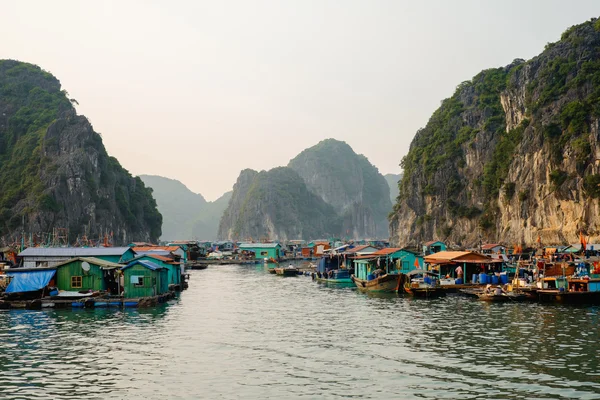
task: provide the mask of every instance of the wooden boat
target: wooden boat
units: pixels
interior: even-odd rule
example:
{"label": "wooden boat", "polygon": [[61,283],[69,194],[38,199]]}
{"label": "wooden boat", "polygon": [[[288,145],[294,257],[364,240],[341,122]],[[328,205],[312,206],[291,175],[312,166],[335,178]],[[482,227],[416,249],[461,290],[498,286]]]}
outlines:
{"label": "wooden boat", "polygon": [[193,264],[189,264],[189,268],[193,270],[203,270],[209,267],[207,263],[191,263]]}
{"label": "wooden boat", "polygon": [[286,277],[289,276],[297,276],[299,271],[298,268],[296,268],[291,265],[287,267],[282,267],[274,268],[275,273],[278,275]]}
{"label": "wooden boat", "polygon": [[545,302],[550,302],[576,304],[600,304],[600,279],[567,278],[556,278],[554,286],[552,283],[552,278],[545,278],[542,282],[542,288],[536,291],[540,301]]}
{"label": "wooden boat", "polygon": [[479,300],[491,302],[505,302],[518,301],[522,301],[527,299],[526,295],[522,293],[511,292],[499,294],[482,292],[477,294]]}
{"label": "wooden boat", "polygon": [[420,269],[416,269],[408,273],[409,280],[404,284],[404,291],[408,294],[414,297],[425,298],[434,298],[444,296],[446,293],[445,289],[440,286],[436,281],[435,274],[429,271],[425,271]]}
{"label": "wooden boat", "polygon": [[339,285],[354,285],[351,276],[351,272],[347,269],[343,267],[343,260],[341,256],[337,255],[322,256],[318,264],[316,272],[312,274],[312,279],[318,282]]}
{"label": "wooden boat", "polygon": [[360,279],[353,275],[350,276],[352,280],[360,292],[397,292],[399,287],[400,281],[400,275],[394,274],[386,274],[380,277],[370,280],[366,280]]}

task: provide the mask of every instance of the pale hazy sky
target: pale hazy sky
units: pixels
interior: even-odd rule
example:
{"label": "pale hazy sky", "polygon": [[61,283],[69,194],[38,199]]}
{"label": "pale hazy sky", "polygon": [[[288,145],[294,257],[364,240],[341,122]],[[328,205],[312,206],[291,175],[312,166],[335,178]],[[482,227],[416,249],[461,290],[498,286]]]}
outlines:
{"label": "pale hazy sky", "polygon": [[231,188],[243,168],[262,170],[285,164],[300,151],[330,136],[348,142],[357,153],[365,154],[382,173],[400,173],[399,162],[406,153],[417,129],[423,127],[442,99],[450,96],[459,83],[470,78],[483,69],[507,65],[515,58],[530,58],[540,53],[547,42],[556,41],[567,27],[600,15],[600,1],[505,0],[501,1],[384,1],[370,0],[222,1],[28,1],[0,0],[0,57],[31,62],[54,74],[79,105],[78,112],[87,116],[102,137],[108,152],[133,174],[154,174],[176,178],[211,201]]}

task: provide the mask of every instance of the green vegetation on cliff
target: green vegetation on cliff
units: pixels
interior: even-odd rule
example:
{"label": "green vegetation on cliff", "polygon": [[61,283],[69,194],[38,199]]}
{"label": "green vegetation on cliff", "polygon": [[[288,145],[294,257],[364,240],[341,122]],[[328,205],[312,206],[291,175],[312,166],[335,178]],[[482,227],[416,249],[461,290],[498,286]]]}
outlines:
{"label": "green vegetation on cliff", "polygon": [[[404,172],[398,201],[391,216],[391,224],[397,243],[405,244],[409,239],[399,237],[400,231],[414,240],[446,239],[460,243],[474,244],[480,236],[489,241],[526,241],[536,237],[541,229],[546,236],[543,240],[561,242],[582,227],[590,233],[600,232],[595,210],[600,191],[596,188],[600,175],[595,156],[600,150],[597,139],[600,113],[600,21],[594,19],[566,30],[559,42],[547,45],[543,53],[528,61],[518,59],[506,67],[486,70],[458,86],[452,97],[443,101],[424,128],[418,131],[407,154],[402,161]],[[575,223],[568,221],[558,224],[567,214],[583,216]]]}
{"label": "green vegetation on cliff", "polygon": [[34,65],[11,60],[0,60],[0,235],[13,235],[22,228],[42,236],[56,227],[68,228],[71,241],[84,234],[89,237],[112,231],[116,241],[157,239],[160,234],[161,216],[158,212],[150,190],[120,166],[117,160],[107,155],[99,134],[95,133],[86,118],[77,115],[67,95],[56,78]]}

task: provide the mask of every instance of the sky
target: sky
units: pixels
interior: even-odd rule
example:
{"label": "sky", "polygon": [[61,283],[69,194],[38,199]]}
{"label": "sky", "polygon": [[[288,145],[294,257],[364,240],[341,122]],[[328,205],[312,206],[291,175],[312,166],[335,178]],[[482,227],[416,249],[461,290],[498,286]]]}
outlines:
{"label": "sky", "polygon": [[348,142],[357,153],[364,154],[383,173],[400,173],[399,164],[417,130],[423,127],[443,99],[451,96],[457,85],[484,69],[505,66],[516,58],[530,59],[542,51],[546,43],[557,41],[566,28],[600,15],[600,0],[506,0],[502,1],[462,0],[389,0],[239,0],[140,1],[0,0],[0,58],[21,60],[35,64],[55,75],[78,104],[77,111],[87,117],[102,137],[108,152],[133,174],[155,174],[179,180],[211,201],[232,188],[242,168],[261,170],[284,165],[298,153],[328,137]]}

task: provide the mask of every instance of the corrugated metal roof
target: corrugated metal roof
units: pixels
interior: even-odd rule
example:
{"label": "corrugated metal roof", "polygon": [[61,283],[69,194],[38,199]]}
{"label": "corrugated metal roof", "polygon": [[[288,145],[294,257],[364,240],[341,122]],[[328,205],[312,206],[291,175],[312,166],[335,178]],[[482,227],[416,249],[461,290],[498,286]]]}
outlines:
{"label": "corrugated metal roof", "polygon": [[126,252],[132,248],[128,247],[50,247],[29,247],[18,254],[19,257],[29,257],[40,256],[59,257],[63,256],[68,257],[105,256],[121,256]]}
{"label": "corrugated metal roof", "polygon": [[136,253],[141,252],[161,251],[165,251],[172,252],[177,251],[181,249],[179,246],[141,246],[139,247],[134,247],[133,249]]}
{"label": "corrugated metal roof", "polygon": [[439,241],[429,241],[425,243],[425,246],[430,246],[436,243],[440,243],[444,244],[443,242]]}
{"label": "corrugated metal roof", "polygon": [[400,250],[402,250],[402,248],[383,248],[385,249],[381,249],[375,252],[370,254],[371,256],[388,255],[396,252]]}
{"label": "corrugated metal roof", "polygon": [[244,249],[244,248],[248,249],[249,248],[275,248],[278,246],[282,246],[278,243],[243,243],[239,245],[239,248]]}
{"label": "corrugated metal roof", "polygon": [[164,269],[165,267],[159,265],[153,262],[145,260],[136,260],[132,262],[131,262],[125,266],[120,269],[124,270],[133,266],[137,265],[141,265],[149,269],[154,270]]}
{"label": "corrugated metal roof", "polygon": [[60,267],[60,266],[68,264],[74,261],[84,261],[94,265],[97,265],[104,269],[111,269],[118,268],[122,267],[122,264],[115,263],[104,260],[94,257],[77,257],[65,261],[58,264],[54,265],[54,268]]}

